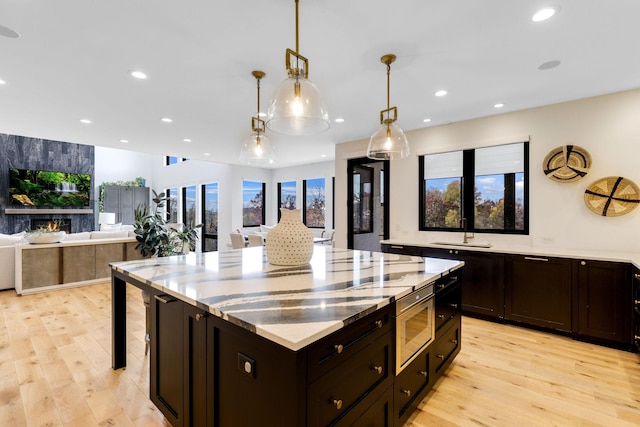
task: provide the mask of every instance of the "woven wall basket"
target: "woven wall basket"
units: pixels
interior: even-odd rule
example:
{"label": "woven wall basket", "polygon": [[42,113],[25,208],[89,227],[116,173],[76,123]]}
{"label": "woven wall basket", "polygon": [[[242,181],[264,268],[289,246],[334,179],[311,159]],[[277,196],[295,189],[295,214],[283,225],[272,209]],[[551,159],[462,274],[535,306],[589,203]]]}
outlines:
{"label": "woven wall basket", "polygon": [[585,203],[590,210],[595,213],[602,216],[619,216],[627,214],[636,208],[640,202],[640,190],[634,182],[626,178],[613,176],[600,179],[589,185],[584,194],[584,199]]}
{"label": "woven wall basket", "polygon": [[554,181],[564,183],[573,182],[582,179],[589,171],[591,167],[591,156],[584,148],[574,145],[568,145],[554,148],[548,153],[543,162],[543,171],[548,178]]}

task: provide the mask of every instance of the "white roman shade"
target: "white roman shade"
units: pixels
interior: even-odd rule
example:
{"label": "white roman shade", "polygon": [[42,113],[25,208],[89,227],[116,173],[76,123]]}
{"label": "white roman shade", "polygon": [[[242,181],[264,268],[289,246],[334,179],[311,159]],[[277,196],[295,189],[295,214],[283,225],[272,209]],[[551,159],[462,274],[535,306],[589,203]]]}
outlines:
{"label": "white roman shade", "polygon": [[452,152],[424,155],[424,180],[432,179],[463,177],[463,151],[456,151]]}
{"label": "white roman shade", "polygon": [[524,142],[504,145],[475,149],[475,176],[506,174],[507,173],[517,173],[524,172]]}

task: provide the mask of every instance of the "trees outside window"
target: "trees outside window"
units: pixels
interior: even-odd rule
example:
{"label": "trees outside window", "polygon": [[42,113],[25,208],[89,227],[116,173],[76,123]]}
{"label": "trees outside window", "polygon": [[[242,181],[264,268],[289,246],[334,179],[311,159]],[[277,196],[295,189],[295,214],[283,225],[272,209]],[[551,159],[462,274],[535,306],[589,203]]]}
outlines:
{"label": "trees outside window", "polygon": [[324,228],[325,224],[325,209],[326,205],[325,194],[325,178],[314,178],[316,179],[303,180],[303,198],[305,202],[303,213],[303,221],[308,228]]}
{"label": "trees outside window", "polygon": [[464,217],[469,231],[528,234],[528,142],[517,143],[453,152],[420,156],[420,230],[446,230],[457,231],[462,230]]}
{"label": "trees outside window", "polygon": [[202,232],[203,236],[202,241],[202,251],[205,252],[214,251],[218,249],[218,183],[210,183],[202,186],[202,208],[203,228]]}
{"label": "trees outside window", "polygon": [[248,227],[257,226],[264,224],[265,208],[265,183],[243,180],[243,227]]}
{"label": "trees outside window", "polygon": [[190,227],[194,227],[196,224],[196,185],[193,186],[183,187],[183,196],[182,200],[183,216],[183,222],[186,226]]}

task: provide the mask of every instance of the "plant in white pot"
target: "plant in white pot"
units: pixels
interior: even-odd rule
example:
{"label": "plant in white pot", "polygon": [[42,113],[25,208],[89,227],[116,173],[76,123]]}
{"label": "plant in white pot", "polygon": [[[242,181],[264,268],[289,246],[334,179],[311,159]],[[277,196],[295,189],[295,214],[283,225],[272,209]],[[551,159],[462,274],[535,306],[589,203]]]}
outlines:
{"label": "plant in white pot", "polygon": [[134,231],[138,242],[136,249],[140,251],[143,256],[148,257],[160,257],[183,254],[194,249],[197,238],[197,229],[202,227],[202,223],[191,227],[180,223],[178,227],[167,224],[165,217],[165,210],[166,202],[170,199],[163,193],[158,194],[153,190],[152,207],[145,205],[138,206],[134,211],[135,222],[134,223]]}

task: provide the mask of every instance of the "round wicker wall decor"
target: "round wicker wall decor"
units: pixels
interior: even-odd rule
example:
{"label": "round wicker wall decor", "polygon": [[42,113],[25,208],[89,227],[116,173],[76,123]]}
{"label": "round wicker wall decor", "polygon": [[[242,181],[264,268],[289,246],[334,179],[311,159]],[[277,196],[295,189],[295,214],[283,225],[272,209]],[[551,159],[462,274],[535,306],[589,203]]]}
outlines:
{"label": "round wicker wall decor", "polygon": [[627,214],[636,208],[640,202],[640,190],[634,182],[626,178],[613,176],[603,178],[596,181],[589,185],[585,191],[584,198],[585,203],[590,210],[595,213],[602,216],[619,216]]}
{"label": "round wicker wall decor", "polygon": [[567,183],[576,181],[581,179],[589,172],[591,165],[591,156],[584,148],[574,145],[568,145],[554,148],[548,153],[543,162],[543,171],[547,177],[557,182]]}

